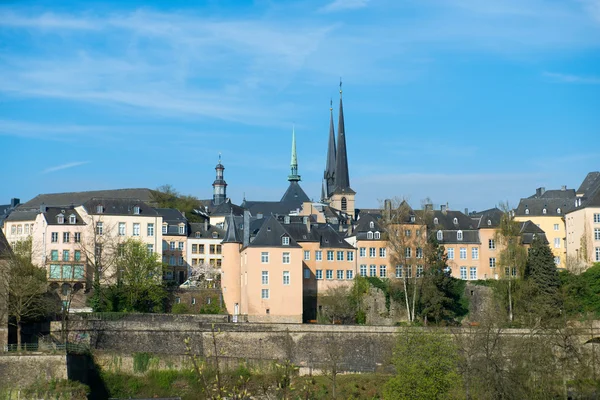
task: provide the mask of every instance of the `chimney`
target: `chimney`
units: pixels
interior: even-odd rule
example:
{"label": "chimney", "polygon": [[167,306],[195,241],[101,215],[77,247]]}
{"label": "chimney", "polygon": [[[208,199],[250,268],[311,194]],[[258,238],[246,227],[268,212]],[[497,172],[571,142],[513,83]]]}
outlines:
{"label": "chimney", "polygon": [[42,213],[46,212],[46,207],[44,203],[43,202],[40,206],[40,213]]}
{"label": "chimney", "polygon": [[561,191],[566,191],[567,187],[566,185],[562,185],[561,187]]}
{"label": "chimney", "polygon": [[469,214],[469,209],[467,208],[464,209],[464,214],[468,216]]}
{"label": "chimney", "polygon": [[248,210],[244,210],[243,219],[243,246],[246,247],[249,245],[250,241],[250,213]]}
{"label": "chimney", "polygon": [[16,198],[12,198],[10,202],[11,208],[15,208],[16,206],[20,204],[20,199]]}
{"label": "chimney", "polygon": [[444,204],[440,205],[440,209],[444,214],[447,210],[447,204]]}
{"label": "chimney", "polygon": [[388,221],[391,217],[391,214],[392,204],[390,199],[385,199],[384,202],[384,207],[385,217]]}
{"label": "chimney", "polygon": [[536,189],[536,197],[541,197],[545,192],[545,187],[541,187]]}
{"label": "chimney", "polygon": [[206,217],[204,220],[204,229],[206,233],[208,230],[208,220]]}
{"label": "chimney", "polygon": [[433,211],[433,204],[425,204],[425,211]]}

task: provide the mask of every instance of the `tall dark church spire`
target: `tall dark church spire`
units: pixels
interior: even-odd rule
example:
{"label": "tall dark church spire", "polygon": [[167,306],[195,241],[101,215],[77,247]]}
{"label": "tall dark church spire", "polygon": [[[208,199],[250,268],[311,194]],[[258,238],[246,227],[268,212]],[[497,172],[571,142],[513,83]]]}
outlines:
{"label": "tall dark church spire", "polygon": [[336,153],[335,132],[334,124],[333,119],[332,104],[332,100],[330,100],[330,123],[328,145],[326,165],[324,176],[322,196],[324,200],[330,196],[335,186]]}
{"label": "tall dark church spire", "polygon": [[219,160],[217,166],[215,167],[216,173],[216,178],[213,184],[213,202],[215,206],[222,204],[226,201],[226,190],[227,184],[225,180],[224,181],[224,176],[223,172],[225,168],[224,167],[221,162],[221,155],[219,152]]}
{"label": "tall dark church spire", "polygon": [[350,189],[349,176],[347,155],[346,146],[345,131],[343,111],[342,94],[342,83],[340,79],[340,92],[339,115],[338,128],[337,147],[335,169],[335,192],[352,192],[352,189]]}

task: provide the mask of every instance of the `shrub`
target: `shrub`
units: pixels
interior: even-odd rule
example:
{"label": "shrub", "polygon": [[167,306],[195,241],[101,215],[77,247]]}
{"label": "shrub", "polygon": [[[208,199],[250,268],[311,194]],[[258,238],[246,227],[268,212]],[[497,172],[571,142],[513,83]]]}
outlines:
{"label": "shrub", "polygon": [[181,303],[177,303],[172,306],[172,314],[188,314],[191,312],[189,308],[186,304]]}

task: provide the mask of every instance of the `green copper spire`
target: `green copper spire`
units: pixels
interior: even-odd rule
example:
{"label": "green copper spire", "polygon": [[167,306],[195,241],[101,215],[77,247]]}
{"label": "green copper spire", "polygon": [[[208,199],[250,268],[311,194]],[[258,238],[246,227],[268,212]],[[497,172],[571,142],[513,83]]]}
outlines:
{"label": "green copper spire", "polygon": [[293,126],[292,135],[292,146],[291,163],[290,168],[291,166],[291,172],[289,176],[288,177],[288,181],[292,182],[296,182],[301,180],[301,178],[298,174],[298,166],[296,148],[295,132],[295,128]]}

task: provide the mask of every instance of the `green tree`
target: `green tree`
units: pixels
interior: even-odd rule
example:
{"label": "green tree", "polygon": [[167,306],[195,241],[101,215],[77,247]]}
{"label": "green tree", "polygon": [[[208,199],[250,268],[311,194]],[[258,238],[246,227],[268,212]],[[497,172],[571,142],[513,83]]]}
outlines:
{"label": "green tree", "polygon": [[159,312],[164,310],[164,303],[167,296],[167,292],[162,282],[163,265],[159,260],[158,254],[148,251],[146,243],[133,239],[129,239],[119,248],[116,262],[118,277],[118,292],[122,293],[127,307],[131,310],[142,312]]}
{"label": "green tree", "polygon": [[204,219],[193,212],[193,210],[201,208],[201,202],[196,197],[189,195],[181,195],[171,184],[165,184],[152,191],[152,200],[158,207],[165,208],[173,208],[185,213],[185,215],[189,222],[203,222]]}
{"label": "green tree", "polygon": [[18,242],[13,246],[13,251],[8,254],[8,259],[6,263],[8,279],[4,280],[8,297],[8,314],[11,319],[11,323],[17,327],[17,344],[20,349],[21,343],[21,332],[23,322],[44,316],[51,311],[52,303],[50,300],[50,296],[46,296],[47,292],[47,288],[46,270],[33,265],[31,255],[32,243],[30,238],[29,240]]}
{"label": "green tree", "polygon": [[397,373],[386,384],[384,388],[384,399],[390,400],[395,399],[440,399],[447,398],[451,390],[460,384],[460,376],[458,372],[458,355],[457,350],[450,336],[440,331],[403,328],[399,335],[393,356],[393,360]]}
{"label": "green tree", "polygon": [[519,222],[515,221],[509,206],[505,204],[500,206],[504,211],[499,224],[495,237],[497,245],[500,250],[498,263],[501,278],[507,282],[508,314],[509,321],[514,321],[514,305],[513,303],[514,285],[513,281],[523,276],[527,257],[527,250],[522,246],[521,239],[521,228]]}
{"label": "green tree", "polygon": [[420,301],[420,313],[425,321],[433,321],[437,324],[443,322],[454,322],[455,318],[465,316],[468,310],[463,300],[464,282],[451,277],[447,271],[447,257],[445,254],[445,248],[439,244],[435,237],[431,237],[425,250],[426,263],[428,266],[426,274],[423,278]]}
{"label": "green tree", "polygon": [[537,309],[537,313],[540,317],[545,318],[557,315],[561,308],[560,295],[559,291],[560,287],[560,279],[554,261],[553,255],[545,239],[541,235],[536,235],[529,249],[525,272],[525,277],[530,281],[530,285],[534,299],[534,305]]}

